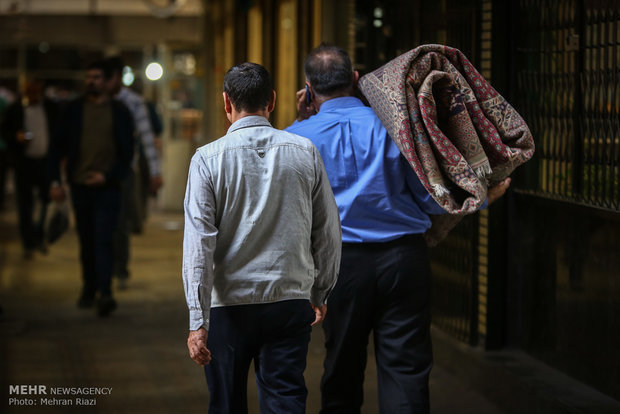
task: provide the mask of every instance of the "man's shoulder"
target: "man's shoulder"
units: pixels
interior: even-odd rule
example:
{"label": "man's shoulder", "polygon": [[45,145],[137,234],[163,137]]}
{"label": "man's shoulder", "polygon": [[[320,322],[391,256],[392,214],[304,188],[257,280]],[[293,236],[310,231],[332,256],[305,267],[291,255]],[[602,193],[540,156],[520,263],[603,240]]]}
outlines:
{"label": "man's shoulder", "polygon": [[66,104],[66,108],[71,109],[81,108],[85,105],[86,101],[86,100],[85,96],[79,96],[69,100]]}
{"label": "man's shoulder", "polygon": [[344,123],[356,120],[364,119],[365,120],[378,120],[378,118],[374,111],[371,107],[363,106],[352,106],[354,107],[336,108],[331,108],[325,111],[321,111],[305,120],[295,122],[285,129],[292,132],[309,127],[314,127],[318,125],[340,123]]}
{"label": "man's shoulder", "polygon": [[117,99],[111,99],[110,101],[115,114],[121,116],[125,118],[125,120],[128,119],[132,122],[133,122],[132,112],[131,111],[127,105],[123,102]]}
{"label": "man's shoulder", "polygon": [[229,133],[221,137],[212,141],[197,148],[194,158],[199,158],[205,160],[212,158],[228,150],[241,147],[240,141],[237,138],[234,133]]}
{"label": "man's shoulder", "polygon": [[275,129],[274,132],[275,136],[279,138],[283,143],[289,143],[301,146],[305,148],[313,148],[314,144],[307,138],[292,131],[288,129],[282,130]]}
{"label": "man's shoulder", "polygon": [[122,101],[134,104],[139,104],[143,102],[143,99],[141,95],[131,89],[127,87],[123,87],[117,96],[118,99]]}
{"label": "man's shoulder", "polygon": [[295,146],[306,151],[312,151],[315,147],[311,140],[295,133],[270,127],[264,127],[269,129],[267,134],[261,133],[258,139],[247,139],[250,137],[257,138],[248,134],[248,130],[239,130],[231,132],[217,139],[198,148],[195,155],[205,160],[207,160],[229,151],[266,146],[277,146],[286,145]]}
{"label": "man's shoulder", "polygon": [[344,108],[338,111],[320,112],[303,121],[297,121],[286,128],[286,131],[307,137],[314,138],[318,136],[322,136],[326,133],[329,135],[336,128],[341,128],[343,124],[352,125],[357,131],[360,127],[369,132],[380,133],[384,129],[379,119],[372,108],[364,106],[355,106],[357,107]]}

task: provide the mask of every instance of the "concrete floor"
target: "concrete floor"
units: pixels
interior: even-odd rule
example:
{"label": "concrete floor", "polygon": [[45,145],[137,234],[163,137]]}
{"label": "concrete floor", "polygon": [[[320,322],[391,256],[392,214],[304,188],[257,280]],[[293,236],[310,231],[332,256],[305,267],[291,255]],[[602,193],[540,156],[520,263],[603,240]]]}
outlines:
{"label": "concrete floor", "polygon": [[[187,315],[181,280],[182,215],[157,213],[150,218],[143,235],[132,237],[131,278],[127,290],[115,290],[119,309],[108,319],[97,318],[93,311],[78,310],[75,305],[80,287],[80,273],[76,235],[73,228],[51,247],[48,255],[39,254],[31,261],[24,260],[17,235],[15,211],[0,212],[0,303],[4,310],[0,320],[0,413],[54,413],[77,412],[110,413],[196,413],[207,411],[208,394],[202,370],[190,360],[186,349]],[[431,413],[454,413],[501,414],[505,412],[450,373],[451,369],[438,360],[431,376]],[[63,387],[101,387],[112,388],[110,395],[95,396],[96,406],[79,406],[69,410],[65,407],[41,406],[40,396],[31,395],[25,396],[8,395],[10,385],[45,385],[48,389]],[[323,357],[322,330],[315,328],[308,356],[307,385],[309,392],[307,413],[318,413],[320,402],[319,386]],[[377,413],[376,374],[373,360],[369,358],[365,387],[364,413]],[[258,413],[255,387],[252,379],[249,385],[251,413]],[[17,398],[24,404],[26,398],[33,400],[38,406],[9,406],[9,398]]]}

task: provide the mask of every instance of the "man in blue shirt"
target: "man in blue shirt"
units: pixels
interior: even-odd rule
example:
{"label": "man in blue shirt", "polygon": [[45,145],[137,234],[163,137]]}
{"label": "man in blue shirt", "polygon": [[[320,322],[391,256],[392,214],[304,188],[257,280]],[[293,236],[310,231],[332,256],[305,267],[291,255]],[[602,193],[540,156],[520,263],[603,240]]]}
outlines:
{"label": "man in blue shirt", "polygon": [[[340,213],[343,243],[339,279],[329,299],[330,311],[323,323],[326,341],[325,371],[321,383],[322,413],[359,413],[363,400],[363,383],[369,334],[373,331],[378,375],[380,412],[385,413],[427,413],[429,409],[428,379],[432,364],[429,300],[430,294],[430,266],[423,234],[432,226],[429,215],[445,213],[424,188],[372,110],[355,97],[354,89],[359,75],[352,68],[350,58],[343,49],[322,44],[307,57],[304,67],[308,86],[297,93],[299,117],[287,130],[312,140],[322,156]],[[504,193],[510,180],[489,191],[489,202]]]}

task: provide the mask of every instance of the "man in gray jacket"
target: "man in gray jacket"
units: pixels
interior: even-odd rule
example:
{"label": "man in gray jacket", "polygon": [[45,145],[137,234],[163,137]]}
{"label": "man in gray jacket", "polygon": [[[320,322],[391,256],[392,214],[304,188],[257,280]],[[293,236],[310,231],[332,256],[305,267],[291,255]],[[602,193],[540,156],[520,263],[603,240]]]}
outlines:
{"label": "man in gray jacket", "polygon": [[321,158],[315,146],[305,138],[273,128],[267,120],[275,105],[275,92],[268,72],[259,64],[246,63],[231,67],[224,79],[224,107],[231,126],[224,137],[198,149],[191,162],[185,200],[185,220],[183,277],[190,318],[188,347],[191,358],[204,367],[210,393],[210,412],[247,412],[247,379],[250,362],[254,360],[261,413],[304,413],[307,393],[303,375],[312,325],[322,321],[327,310],[326,299],[336,281],[340,260],[341,238],[339,215]]}

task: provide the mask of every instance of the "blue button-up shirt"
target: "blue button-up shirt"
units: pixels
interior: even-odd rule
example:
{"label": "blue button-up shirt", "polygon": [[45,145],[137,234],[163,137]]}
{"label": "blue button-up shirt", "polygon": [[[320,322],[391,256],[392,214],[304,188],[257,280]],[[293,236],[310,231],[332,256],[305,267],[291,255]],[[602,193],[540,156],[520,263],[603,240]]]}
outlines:
{"label": "blue button-up shirt", "polygon": [[209,328],[209,312],[211,307],[274,302],[291,299],[308,299],[316,306],[322,306],[335,283],[340,262],[341,234],[338,211],[321,158],[316,148],[308,139],[273,128],[265,117],[247,116],[235,122],[224,137],[198,149],[191,162],[185,200],[185,227],[183,247],[183,276],[186,298],[190,313],[190,329]]}
{"label": "blue button-up shirt", "polygon": [[303,121],[292,124],[287,130],[308,138],[316,145],[323,159],[339,210],[342,226],[343,242],[386,242],[406,235],[423,233],[432,225],[428,214],[446,214],[444,210],[432,199],[385,130],[373,110],[354,97],[341,97],[328,100],[322,104],[318,113]]}

